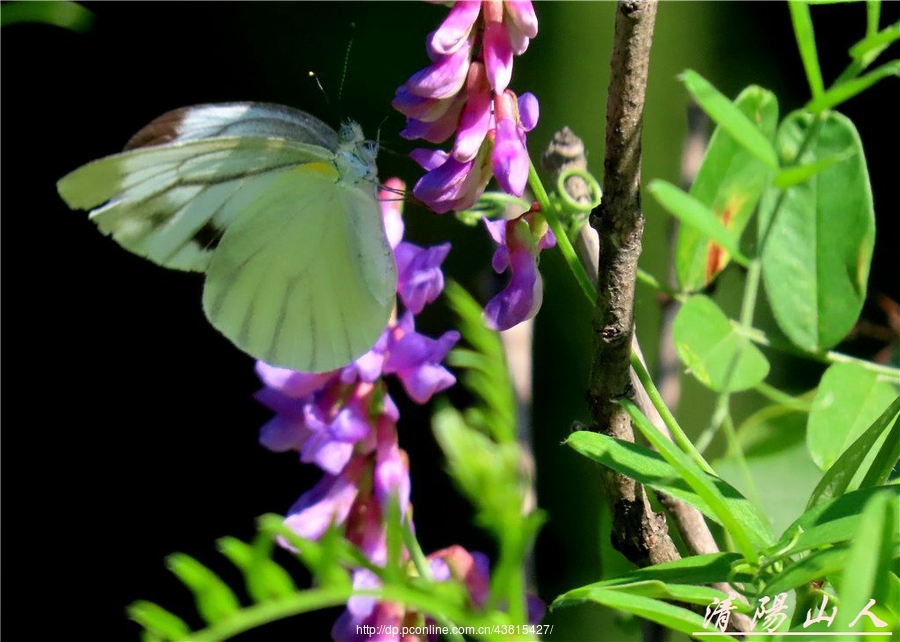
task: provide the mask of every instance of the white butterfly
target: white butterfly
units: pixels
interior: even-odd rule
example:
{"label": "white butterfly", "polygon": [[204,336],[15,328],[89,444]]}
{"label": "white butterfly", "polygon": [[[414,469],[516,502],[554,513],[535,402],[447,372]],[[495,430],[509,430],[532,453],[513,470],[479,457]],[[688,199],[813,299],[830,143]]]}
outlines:
{"label": "white butterfly", "polygon": [[73,209],[91,209],[90,219],[125,248],[167,268],[206,272],[202,306],[210,322],[242,350],[271,364],[313,373],[339,368],[369,350],[384,329],[393,310],[397,277],[393,255],[387,241],[376,196],[376,144],[364,140],[359,124],[347,123],[339,133],[309,114],[283,106],[258,103],[230,103],[187,107],[164,114],[139,131],[121,153],[88,163],[61,179],[57,187],[64,201]]}

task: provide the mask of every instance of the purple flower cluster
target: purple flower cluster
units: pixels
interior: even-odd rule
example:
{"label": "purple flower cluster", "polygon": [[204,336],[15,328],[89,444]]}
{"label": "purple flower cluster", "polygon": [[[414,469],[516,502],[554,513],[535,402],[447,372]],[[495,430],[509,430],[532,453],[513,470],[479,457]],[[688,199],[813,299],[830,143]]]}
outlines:
{"label": "purple flower cluster", "polygon": [[[391,321],[372,350],[342,369],[326,373],[301,373],[257,362],[257,372],[264,385],[255,398],[277,414],[261,428],[260,443],[274,452],[298,451],[302,462],[314,464],[325,473],[319,482],[292,505],[284,522],[301,537],[316,540],[332,526],[342,528],[346,538],[355,545],[376,565],[387,563],[385,516],[389,502],[395,499],[404,518],[411,509],[408,457],[398,444],[396,424],[400,415],[384,384],[383,376],[396,375],[409,397],[421,405],[456,382],[454,377],[441,363],[460,336],[452,330],[435,339],[416,333],[413,316],[438,297],[444,286],[441,264],[450,250],[449,243],[425,248],[403,241],[402,202],[393,195],[404,190],[402,182],[392,178],[380,195],[385,229],[398,266],[398,294],[406,312]],[[350,599],[346,610],[331,630],[335,641],[362,640],[357,624],[402,624],[404,618],[413,616],[399,605],[377,601],[372,597],[357,596]],[[381,580],[367,568],[353,571],[353,585],[358,590],[378,588]],[[436,580],[461,579],[440,566],[444,551],[432,556]],[[486,596],[488,577],[484,563],[472,596]],[[460,548],[455,558],[473,557]],[[365,639],[398,640],[397,636]]]}
{"label": "purple flower cluster", "polygon": [[513,56],[523,53],[537,33],[537,20],[530,0],[457,0],[442,25],[427,38],[427,50],[432,64],[416,73],[396,92],[392,105],[409,119],[401,136],[440,144],[456,134],[451,152],[418,148],[411,155],[427,172],[415,185],[412,193],[437,213],[468,209],[479,199],[491,176],[495,176],[503,190],[516,196],[522,196],[528,178],[529,164],[525,134],[536,125],[539,111],[537,99],[530,92],[518,97],[508,87],[512,72]]}
{"label": "purple flower cluster", "polygon": [[[457,0],[441,26],[427,37],[427,48],[432,64],[416,73],[397,91],[392,105],[407,117],[407,126],[400,135],[410,139],[420,138],[438,144],[456,135],[451,151],[418,148],[410,154],[427,172],[414,186],[414,195],[437,213],[471,208],[483,193],[492,175],[504,191],[521,198],[527,183],[530,165],[525,134],[537,124],[539,109],[536,97],[528,92],[519,97],[509,89],[514,55],[522,54],[537,31],[537,19],[530,0]],[[536,206],[514,221],[486,221],[490,235],[500,246],[494,256],[493,267],[500,274],[508,268],[513,276],[506,288],[492,299],[485,308],[486,322],[494,329],[505,330],[535,315],[542,301],[542,283],[536,266],[540,250],[552,246],[555,242]]]}

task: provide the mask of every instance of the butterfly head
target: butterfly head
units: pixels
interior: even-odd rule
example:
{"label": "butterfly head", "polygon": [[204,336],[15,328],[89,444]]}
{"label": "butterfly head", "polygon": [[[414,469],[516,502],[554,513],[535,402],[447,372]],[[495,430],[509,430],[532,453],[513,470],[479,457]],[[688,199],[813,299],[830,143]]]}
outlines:
{"label": "butterfly head", "polygon": [[343,180],[354,182],[368,181],[373,183],[377,182],[377,168],[375,162],[378,149],[377,142],[365,139],[360,125],[353,121],[347,121],[342,126],[339,132],[339,143],[336,158],[337,166]]}

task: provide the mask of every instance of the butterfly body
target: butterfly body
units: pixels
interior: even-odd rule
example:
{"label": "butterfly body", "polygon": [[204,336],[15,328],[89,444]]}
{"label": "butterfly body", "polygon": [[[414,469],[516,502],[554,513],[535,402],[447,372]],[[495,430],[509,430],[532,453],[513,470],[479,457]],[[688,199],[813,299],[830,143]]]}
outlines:
{"label": "butterfly body", "polygon": [[338,368],[369,350],[383,330],[393,309],[397,275],[393,255],[387,242],[376,197],[375,144],[365,141],[358,125],[349,122],[338,133],[311,115],[282,106],[258,103],[231,103],[184,108],[162,115],[134,135],[123,152],[87,164],[58,181],[59,192],[70,208],[91,210],[90,218],[123,247],[164,267],[206,273],[202,307],[211,323],[235,344],[253,356],[279,366],[313,373]]}

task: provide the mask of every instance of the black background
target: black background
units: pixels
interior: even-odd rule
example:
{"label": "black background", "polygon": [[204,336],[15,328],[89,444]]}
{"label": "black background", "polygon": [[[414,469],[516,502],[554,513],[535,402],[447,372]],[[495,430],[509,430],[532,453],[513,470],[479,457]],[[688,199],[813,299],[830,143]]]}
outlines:
{"label": "black background", "polygon": [[[3,490],[4,621],[30,630],[28,638],[71,632],[92,640],[137,639],[138,628],[124,617],[124,606],[137,599],[153,600],[183,616],[192,612],[190,594],[164,569],[163,556],[177,550],[197,556],[237,584],[237,576],[214,551],[214,538],[227,534],[251,538],[257,514],[285,511],[320,475],[313,467],[298,465],[294,454],[272,455],[257,444],[257,430],[270,414],[249,396],[258,386],[251,362],[208,326],[200,308],[201,277],[158,269],[102,237],[82,213],[70,213],[55,193],[55,180],[86,161],[117,151],[137,128],[168,109],[194,103],[250,99],[284,103],[315,113],[333,125],[351,114],[370,135],[379,130],[387,148],[379,162],[382,178],[399,173],[413,180],[417,172],[396,135],[404,121],[388,106],[395,87],[426,63],[422,43],[445,11],[423,3],[277,3],[90,3],[97,22],[85,35],[37,24],[8,27],[2,32]],[[897,80],[889,80],[841,110],[855,120],[866,148],[879,217],[879,238],[870,288],[898,299],[896,164]],[[416,523],[425,552],[457,543],[492,553],[490,540],[468,526],[470,513],[443,473],[424,409],[404,407],[400,444],[411,453]],[[731,54],[752,68],[754,46],[783,66],[771,84],[799,102],[806,91],[784,5],[747,2],[733,9],[719,7],[724,68]],[[490,249],[486,240],[461,230],[450,220],[412,210],[409,235],[422,245],[450,238],[457,243],[448,265],[472,288],[485,273]],[[545,599],[574,584],[562,574],[581,554],[568,548],[566,529],[550,523],[538,543],[538,571]],[[816,23],[820,44],[826,70],[839,70],[852,37],[843,35],[847,13],[839,7]],[[324,639],[339,609],[247,634],[240,639]],[[433,312],[422,317],[425,330],[435,335],[448,327],[449,317]],[[568,469],[542,471],[541,484],[566,484]],[[596,510],[575,510],[587,532],[596,529]],[[316,70],[330,97],[326,100],[306,74]],[[544,442],[557,445],[566,432],[558,423]],[[353,42],[342,93],[338,96],[347,44]],[[733,96],[742,78],[716,79]],[[537,6],[551,23],[555,4]],[[545,52],[553,47],[552,34],[543,33]],[[890,2],[884,13],[898,13]]]}

